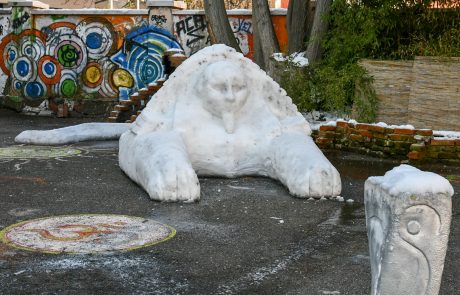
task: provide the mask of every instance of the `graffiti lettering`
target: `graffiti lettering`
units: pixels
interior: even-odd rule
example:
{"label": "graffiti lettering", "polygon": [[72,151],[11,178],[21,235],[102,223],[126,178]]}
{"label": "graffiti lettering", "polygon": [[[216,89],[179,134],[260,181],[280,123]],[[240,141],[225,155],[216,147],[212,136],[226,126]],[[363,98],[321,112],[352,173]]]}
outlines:
{"label": "graffiti lettering", "polygon": [[252,33],[251,29],[252,27],[252,23],[249,21],[245,19],[238,19],[238,21],[232,23],[233,27],[233,31],[234,33],[243,32],[248,33]]}
{"label": "graffiti lettering", "polygon": [[176,23],[176,31],[179,35],[182,33],[187,36],[186,46],[191,47],[195,43],[200,41],[206,38],[204,33],[206,29],[206,21],[204,15],[193,15],[186,18]]}
{"label": "graffiti lettering", "polygon": [[26,11],[22,16],[13,20],[13,24],[12,26],[15,30],[19,28],[26,23],[30,16]]}
{"label": "graffiti lettering", "polygon": [[159,27],[163,27],[163,25],[167,22],[167,18],[163,15],[151,15],[151,20],[155,25]]}

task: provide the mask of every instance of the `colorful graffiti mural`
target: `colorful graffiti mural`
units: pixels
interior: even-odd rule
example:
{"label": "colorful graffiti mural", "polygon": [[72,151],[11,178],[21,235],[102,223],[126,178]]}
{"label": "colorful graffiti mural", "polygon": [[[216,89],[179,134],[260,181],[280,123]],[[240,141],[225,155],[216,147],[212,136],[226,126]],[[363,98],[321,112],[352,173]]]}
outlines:
{"label": "colorful graffiti mural", "polygon": [[[135,26],[134,20],[119,17],[116,22],[109,18],[97,16],[91,16],[80,20],[74,17],[62,18],[47,25],[42,24],[40,30],[34,29],[24,29],[19,34],[11,33],[2,38],[0,45],[0,69],[8,76],[10,86],[7,94],[25,97],[29,100],[42,100],[49,97],[80,98],[94,98],[98,97],[117,98],[126,98],[132,93],[152,82],[164,76],[162,58],[165,51],[171,48],[182,48],[170,33],[155,26],[147,24],[145,19]],[[130,26],[119,26],[121,20],[129,22]]]}

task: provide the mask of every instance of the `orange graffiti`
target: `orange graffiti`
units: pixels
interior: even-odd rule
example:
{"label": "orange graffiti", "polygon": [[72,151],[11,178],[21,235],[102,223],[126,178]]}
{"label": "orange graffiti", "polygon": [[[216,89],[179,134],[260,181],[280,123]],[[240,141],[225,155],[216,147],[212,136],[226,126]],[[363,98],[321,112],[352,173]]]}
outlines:
{"label": "orange graffiti", "polygon": [[75,235],[69,237],[65,237],[54,235],[50,230],[44,229],[31,229],[28,231],[37,233],[41,236],[46,239],[58,241],[78,241],[86,238],[93,235],[108,234],[114,233],[114,231],[109,229],[119,229],[123,227],[126,223],[122,222],[116,222],[113,224],[99,224],[93,225],[71,224],[66,224],[58,226],[54,229],[59,230],[65,230],[66,233],[70,232]]}

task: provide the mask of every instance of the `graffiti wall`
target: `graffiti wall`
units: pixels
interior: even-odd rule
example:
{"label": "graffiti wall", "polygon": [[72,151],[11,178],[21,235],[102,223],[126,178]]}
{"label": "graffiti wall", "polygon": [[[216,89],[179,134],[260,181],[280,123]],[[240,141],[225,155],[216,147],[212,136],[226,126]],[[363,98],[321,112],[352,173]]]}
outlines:
{"label": "graffiti wall", "polygon": [[[185,11],[175,13],[174,18],[174,22],[175,34],[187,55],[190,55],[211,44],[207,28],[207,24],[205,16],[203,12]],[[244,55],[249,58],[253,58],[253,26],[251,14],[242,14],[241,11],[239,15],[229,13],[229,22],[241,49]],[[287,48],[286,15],[273,15],[272,18],[276,34],[280,43],[281,50],[283,51]]]}
{"label": "graffiti wall", "polygon": [[147,16],[79,16],[37,15],[34,19],[33,28],[22,28],[19,33],[11,32],[3,37],[0,44],[0,68],[8,78],[3,93],[15,96],[22,96],[31,101],[41,101],[45,98],[55,97],[72,98],[126,98],[135,91],[164,76],[163,55],[168,48],[180,48],[180,45],[170,33],[147,22]]}
{"label": "graffiti wall", "polygon": [[[149,14],[148,10],[112,10],[110,15],[107,11],[81,10],[65,10],[62,16],[59,10],[44,10],[19,7],[13,7],[11,11],[0,11],[0,95],[24,99],[28,105],[37,105],[47,98],[80,99],[128,99],[131,94],[164,76],[165,68],[163,60],[164,52],[169,49],[183,49],[188,56],[211,44],[203,11],[176,11],[172,19],[175,31],[173,34],[164,29],[168,20],[163,14]],[[249,11],[229,12],[229,22],[245,56],[253,58],[253,25]],[[282,51],[286,49],[287,41],[285,13],[275,13],[272,18]]]}

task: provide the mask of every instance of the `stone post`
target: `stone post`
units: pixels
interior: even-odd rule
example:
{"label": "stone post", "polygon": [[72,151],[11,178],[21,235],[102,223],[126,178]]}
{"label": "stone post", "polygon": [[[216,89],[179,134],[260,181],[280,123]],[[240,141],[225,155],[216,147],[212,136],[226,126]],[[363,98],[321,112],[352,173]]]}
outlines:
{"label": "stone post", "polygon": [[147,6],[149,10],[149,24],[165,29],[174,35],[174,31],[173,12],[174,9],[185,9],[185,1],[161,0],[147,0]]}
{"label": "stone post", "polygon": [[365,184],[365,200],[366,220],[369,243],[372,279],[371,295],[421,295],[433,295],[438,294],[440,286],[450,229],[453,188],[445,178],[430,172],[425,172],[408,165],[401,165],[388,172],[382,177],[370,177]]}

